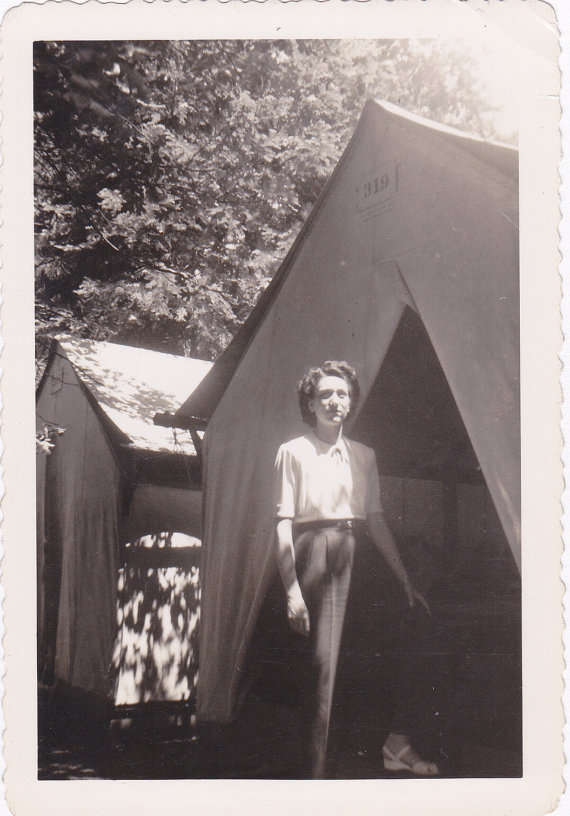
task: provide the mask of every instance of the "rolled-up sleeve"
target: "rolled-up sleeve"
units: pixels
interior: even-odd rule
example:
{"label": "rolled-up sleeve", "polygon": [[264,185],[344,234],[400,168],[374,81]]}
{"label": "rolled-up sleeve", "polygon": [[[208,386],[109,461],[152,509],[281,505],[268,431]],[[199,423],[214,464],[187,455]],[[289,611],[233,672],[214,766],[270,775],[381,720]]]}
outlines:
{"label": "rolled-up sleeve", "polygon": [[296,488],[295,467],[294,458],[285,445],[281,445],[277,454],[275,465],[275,500],[276,514],[277,518],[295,518],[295,498]]}
{"label": "rolled-up sleeve", "polygon": [[378,471],[376,457],[374,450],[369,449],[370,453],[367,471],[367,483],[365,509],[366,513],[381,513],[383,510],[381,499]]}

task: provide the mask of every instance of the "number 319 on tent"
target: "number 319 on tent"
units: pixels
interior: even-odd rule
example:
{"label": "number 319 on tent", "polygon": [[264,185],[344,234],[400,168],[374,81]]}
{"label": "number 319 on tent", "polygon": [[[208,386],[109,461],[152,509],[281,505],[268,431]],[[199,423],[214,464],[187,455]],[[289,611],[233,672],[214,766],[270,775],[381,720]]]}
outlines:
{"label": "number 319 on tent", "polygon": [[357,185],[356,191],[357,195],[357,210],[362,211],[374,207],[393,197],[397,191],[398,187],[398,169],[396,163],[390,167],[385,167],[381,169],[373,171],[363,177],[361,183]]}

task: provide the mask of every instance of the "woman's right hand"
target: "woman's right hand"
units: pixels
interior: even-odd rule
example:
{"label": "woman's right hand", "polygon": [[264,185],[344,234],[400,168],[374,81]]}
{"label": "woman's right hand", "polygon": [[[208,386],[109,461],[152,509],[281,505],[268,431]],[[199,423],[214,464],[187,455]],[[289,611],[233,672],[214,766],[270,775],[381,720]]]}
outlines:
{"label": "woman's right hand", "polygon": [[417,600],[424,608],[428,615],[432,614],[429,604],[422,594],[413,587],[409,581],[406,581],[403,588],[408,602],[409,607],[413,609],[415,606]]}
{"label": "woman's right hand", "polygon": [[309,613],[301,592],[300,585],[297,583],[291,587],[287,593],[287,610],[289,625],[296,632],[304,636],[308,636],[310,631]]}

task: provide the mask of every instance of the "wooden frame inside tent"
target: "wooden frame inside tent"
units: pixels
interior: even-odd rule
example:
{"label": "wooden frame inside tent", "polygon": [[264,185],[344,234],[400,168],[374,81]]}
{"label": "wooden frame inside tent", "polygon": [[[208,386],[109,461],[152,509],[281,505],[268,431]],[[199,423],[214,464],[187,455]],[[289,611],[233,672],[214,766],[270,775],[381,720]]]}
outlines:
{"label": "wooden frame inside tent", "polygon": [[235,717],[247,686],[243,671],[262,603],[275,570],[272,477],[275,454],[280,443],[304,432],[298,413],[295,386],[306,367],[330,359],[346,359],[356,366],[362,386],[362,403],[349,433],[377,448],[389,522],[399,537],[443,544],[434,555],[435,571],[451,577],[462,561],[477,570],[490,551],[513,564],[520,562],[519,289],[518,279],[518,152],[510,147],[489,143],[414,117],[390,105],[369,100],[351,140],[294,245],[244,326],[201,384],[170,420],[174,426],[189,427],[197,420],[209,422],[204,440],[204,514],[201,640],[198,712],[203,721],[229,722]]}

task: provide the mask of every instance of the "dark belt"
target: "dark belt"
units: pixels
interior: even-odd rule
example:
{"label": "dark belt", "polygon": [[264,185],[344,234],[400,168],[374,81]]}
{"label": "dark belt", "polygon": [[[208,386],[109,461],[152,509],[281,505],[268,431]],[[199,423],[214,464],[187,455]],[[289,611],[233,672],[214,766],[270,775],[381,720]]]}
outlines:
{"label": "dark belt", "polygon": [[295,537],[305,532],[312,530],[318,530],[329,529],[337,531],[349,531],[360,532],[365,529],[365,522],[363,519],[351,518],[343,519],[322,519],[313,521],[299,522],[294,522],[293,529]]}

